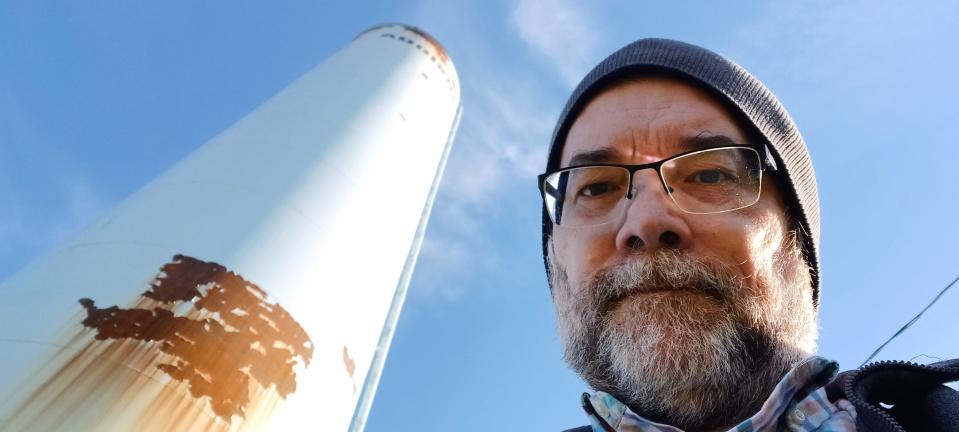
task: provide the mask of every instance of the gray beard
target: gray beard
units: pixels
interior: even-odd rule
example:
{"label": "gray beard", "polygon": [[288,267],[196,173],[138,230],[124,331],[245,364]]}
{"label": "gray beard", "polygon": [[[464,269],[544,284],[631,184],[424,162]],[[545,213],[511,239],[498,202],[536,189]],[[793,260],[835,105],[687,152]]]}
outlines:
{"label": "gray beard", "polygon": [[[558,305],[560,333],[565,345],[565,359],[594,389],[609,393],[643,417],[689,430],[698,430],[730,427],[756,413],[777,383],[790,368],[814,351],[817,328],[815,309],[812,305],[808,268],[801,259],[795,243],[789,242],[775,258],[775,271],[754,275],[765,295],[747,295],[742,280],[721,266],[696,260],[677,250],[663,250],[626,261],[597,274],[586,287],[575,293],[570,289],[565,270],[552,265],[553,290]],[[681,292],[635,294],[642,287],[685,290]]]}

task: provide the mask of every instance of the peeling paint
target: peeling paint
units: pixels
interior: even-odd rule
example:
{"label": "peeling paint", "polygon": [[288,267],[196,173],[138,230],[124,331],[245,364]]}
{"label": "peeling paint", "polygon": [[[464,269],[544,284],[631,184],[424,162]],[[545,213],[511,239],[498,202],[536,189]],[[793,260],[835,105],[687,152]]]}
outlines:
{"label": "peeling paint", "polygon": [[[314,347],[308,335],[281,305],[268,301],[264,290],[221,265],[177,254],[171,262],[166,264],[129,309],[112,306],[99,308],[91,298],[78,300],[86,313],[81,329],[70,344],[83,346],[24,401],[8,423],[44,429],[51,425],[48,414],[60,412],[69,415],[79,415],[72,407],[92,403],[83,399],[93,397],[102,399],[97,406],[110,408],[110,412],[141,409],[140,416],[125,423],[140,429],[228,429],[231,423],[243,423],[251,412],[266,417],[280,401],[296,391],[296,366],[309,366]],[[159,391],[147,389],[161,383]],[[174,311],[184,309],[183,316]]]}
{"label": "peeling paint", "polygon": [[355,395],[357,388],[354,375],[355,371],[355,361],[349,355],[348,350],[345,345],[343,348],[343,361],[348,375],[353,383],[353,392]]}

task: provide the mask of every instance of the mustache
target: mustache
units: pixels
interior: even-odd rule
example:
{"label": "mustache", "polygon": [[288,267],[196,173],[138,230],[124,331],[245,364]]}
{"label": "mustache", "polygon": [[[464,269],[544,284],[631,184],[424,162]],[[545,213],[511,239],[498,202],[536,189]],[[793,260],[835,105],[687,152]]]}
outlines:
{"label": "mustache", "polygon": [[604,316],[626,297],[643,292],[678,290],[686,290],[700,293],[710,297],[724,305],[730,303],[734,294],[742,285],[742,279],[726,266],[707,259],[698,259],[684,252],[675,250],[661,250],[648,254],[632,256],[599,272],[592,278],[588,292],[593,294],[594,309]]}

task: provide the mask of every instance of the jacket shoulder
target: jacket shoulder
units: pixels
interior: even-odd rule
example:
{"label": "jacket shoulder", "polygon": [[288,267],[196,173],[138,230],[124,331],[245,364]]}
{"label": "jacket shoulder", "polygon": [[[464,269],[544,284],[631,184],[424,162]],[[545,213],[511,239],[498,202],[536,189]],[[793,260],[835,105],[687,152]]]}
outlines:
{"label": "jacket shoulder", "polygon": [[914,431],[921,430],[954,431],[959,432],[959,392],[943,384],[959,380],[959,358],[926,365],[897,361],[885,361],[870,364],[859,369],[840,373],[825,387],[830,400],[846,399],[856,408],[858,429],[865,431]]}

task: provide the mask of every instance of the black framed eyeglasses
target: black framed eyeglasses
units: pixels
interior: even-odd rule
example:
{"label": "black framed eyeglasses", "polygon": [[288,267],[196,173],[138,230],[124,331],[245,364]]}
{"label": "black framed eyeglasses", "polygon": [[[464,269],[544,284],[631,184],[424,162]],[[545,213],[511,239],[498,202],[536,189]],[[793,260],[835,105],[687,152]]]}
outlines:
{"label": "black framed eyeglasses", "polygon": [[656,170],[664,190],[678,208],[686,213],[699,214],[721,213],[745,208],[759,201],[763,171],[776,170],[775,164],[765,144],[749,145],[744,144],[720,146],[687,151],[653,163],[636,165],[610,164],[593,164],[567,167],[538,175],[539,188],[551,220],[556,226],[579,227],[599,225],[618,220],[624,213],[634,195],[633,178],[637,171],[648,169]]}

